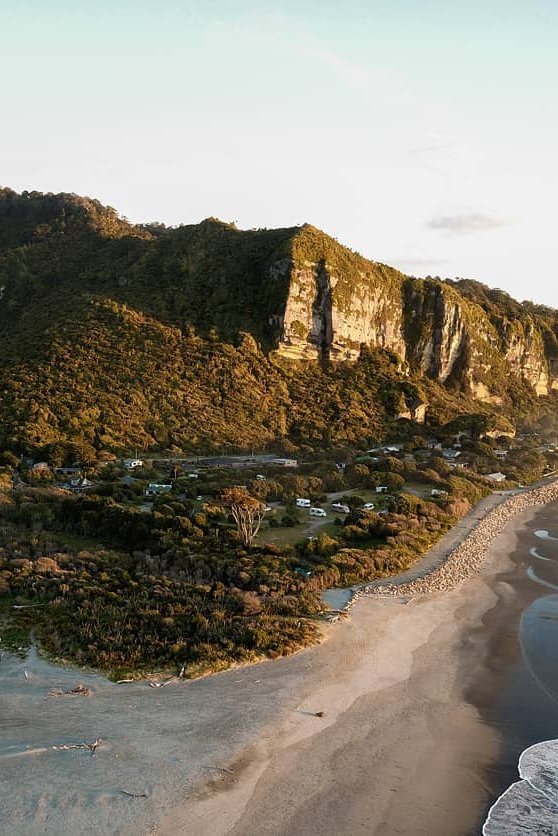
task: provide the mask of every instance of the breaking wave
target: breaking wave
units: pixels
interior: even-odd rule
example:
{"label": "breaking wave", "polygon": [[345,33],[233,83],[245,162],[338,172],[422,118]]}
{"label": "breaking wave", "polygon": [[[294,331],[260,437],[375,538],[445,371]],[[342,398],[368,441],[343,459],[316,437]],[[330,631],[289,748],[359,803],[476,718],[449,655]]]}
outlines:
{"label": "breaking wave", "polygon": [[[523,751],[519,758],[518,769],[520,780],[512,784],[496,801],[491,808],[482,829],[483,836],[558,836],[558,739],[554,739],[534,744]],[[536,600],[523,612],[519,633],[519,639],[524,661],[538,684],[554,702],[558,705],[558,683],[555,649],[558,645],[558,595],[546,595]],[[558,590],[558,586],[540,577],[531,565],[527,570],[527,575],[532,581],[554,590]],[[536,546],[530,549],[530,556],[556,565],[556,561],[539,553]],[[533,532],[540,540],[557,541],[546,529]],[[536,564],[541,572],[553,571],[551,566]]]}
{"label": "breaking wave", "polygon": [[546,561],[551,561],[551,558],[545,557],[543,555],[539,554],[537,548],[533,546],[530,550],[530,555],[539,559]]}
{"label": "breaking wave", "polygon": [[520,756],[518,769],[521,780],[511,785],[495,803],[491,808],[482,830],[483,836],[523,836],[530,834],[541,836],[555,836],[558,832],[558,740],[550,740],[530,746]]}
{"label": "breaking wave", "polygon": [[541,579],[536,573],[532,566],[527,569],[527,575],[530,579],[539,584],[548,588],[558,591],[558,586],[548,581]]}
{"label": "breaking wave", "polygon": [[555,541],[558,540],[558,538],[552,536],[548,530],[538,530],[534,532],[534,535],[540,539],[547,540],[551,540]]}

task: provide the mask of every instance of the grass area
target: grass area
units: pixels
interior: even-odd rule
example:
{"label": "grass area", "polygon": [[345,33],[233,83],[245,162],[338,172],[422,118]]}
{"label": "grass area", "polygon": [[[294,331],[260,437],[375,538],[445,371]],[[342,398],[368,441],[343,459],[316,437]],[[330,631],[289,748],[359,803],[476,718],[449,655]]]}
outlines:
{"label": "grass area", "polygon": [[[373,502],[376,510],[381,510],[387,507],[388,501],[383,494],[377,494],[374,490],[358,489],[354,488],[341,492],[329,493],[325,502],[316,504],[325,509],[328,514],[328,518],[314,518],[309,516],[307,509],[299,509],[300,524],[290,527],[270,527],[268,521],[264,521],[261,529],[255,541],[257,545],[271,544],[282,546],[293,546],[311,537],[318,537],[324,533],[337,540],[340,534],[340,527],[334,523],[336,518],[344,519],[345,515],[331,509],[331,503],[340,501],[342,497],[355,496],[361,497],[364,503]],[[433,483],[406,482],[401,491],[426,500],[431,499],[431,490],[437,486]],[[279,522],[287,512],[286,505],[277,503],[272,503],[273,512],[269,513],[268,518],[276,518]],[[362,547],[372,547],[380,541],[373,539],[362,543]]]}
{"label": "grass area", "polygon": [[[333,512],[325,503],[324,505],[329,517],[323,518],[310,517],[306,509],[299,509],[301,521],[298,525],[290,527],[270,527],[268,523],[264,523],[255,541],[256,544],[261,544],[271,543],[282,546],[295,545],[310,536],[318,536],[323,533],[327,533],[331,536],[335,536],[335,531],[338,527],[333,522],[339,515],[342,519],[344,515]],[[286,507],[282,505],[273,505],[275,518],[279,520],[286,514]]]}

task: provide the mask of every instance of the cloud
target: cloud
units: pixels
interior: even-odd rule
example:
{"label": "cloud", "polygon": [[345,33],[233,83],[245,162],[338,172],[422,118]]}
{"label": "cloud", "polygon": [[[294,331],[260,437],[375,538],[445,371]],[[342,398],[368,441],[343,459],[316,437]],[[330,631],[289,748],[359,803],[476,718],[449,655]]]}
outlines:
{"label": "cloud", "polygon": [[425,224],[430,229],[445,232],[451,235],[465,235],[494,230],[507,225],[511,222],[504,218],[476,213],[435,217]]}

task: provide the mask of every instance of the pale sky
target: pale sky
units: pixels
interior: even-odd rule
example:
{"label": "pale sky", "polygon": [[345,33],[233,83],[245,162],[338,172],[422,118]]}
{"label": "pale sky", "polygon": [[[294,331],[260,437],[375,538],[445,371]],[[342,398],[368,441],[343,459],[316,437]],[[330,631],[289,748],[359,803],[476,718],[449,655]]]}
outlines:
{"label": "pale sky", "polygon": [[393,264],[409,274],[471,277],[529,299],[558,307],[556,211],[558,127],[558,0],[297,0],[94,0],[0,0],[0,183],[18,190],[70,191],[98,198],[134,221],[159,220],[169,224],[192,223],[214,215],[244,228],[286,226],[308,221],[369,258]]}

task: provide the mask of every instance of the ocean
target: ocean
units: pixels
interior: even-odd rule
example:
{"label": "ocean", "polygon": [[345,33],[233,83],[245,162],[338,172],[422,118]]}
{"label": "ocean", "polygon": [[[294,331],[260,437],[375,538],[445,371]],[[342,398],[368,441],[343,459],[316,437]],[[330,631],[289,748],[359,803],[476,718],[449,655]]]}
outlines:
{"label": "ocean", "polygon": [[479,698],[470,695],[470,701],[478,707],[485,721],[498,729],[502,739],[501,756],[489,779],[499,794],[487,813],[482,829],[483,836],[557,836],[558,826],[558,503],[546,507],[537,514],[530,528],[520,536],[518,547],[512,557],[514,568],[500,579],[499,603],[487,618],[484,626],[492,635],[486,667],[486,679]]}

